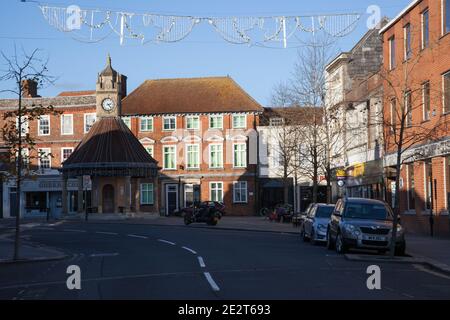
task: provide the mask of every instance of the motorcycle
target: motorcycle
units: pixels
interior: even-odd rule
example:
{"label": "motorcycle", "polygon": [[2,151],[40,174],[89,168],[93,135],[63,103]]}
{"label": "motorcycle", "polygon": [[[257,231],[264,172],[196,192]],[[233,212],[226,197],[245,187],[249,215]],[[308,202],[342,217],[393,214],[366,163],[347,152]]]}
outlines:
{"label": "motorcycle", "polygon": [[208,225],[215,226],[222,217],[222,211],[220,207],[219,209],[214,202],[206,202],[188,209],[192,210],[183,210],[184,218],[184,222],[186,226],[192,223],[207,223]]}

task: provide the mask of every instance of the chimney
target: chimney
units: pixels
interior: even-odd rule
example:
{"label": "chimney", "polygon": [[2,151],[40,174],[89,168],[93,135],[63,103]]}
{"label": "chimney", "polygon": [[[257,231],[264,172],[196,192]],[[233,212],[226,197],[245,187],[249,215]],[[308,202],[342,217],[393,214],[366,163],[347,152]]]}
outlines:
{"label": "chimney", "polygon": [[37,83],[35,80],[29,79],[27,79],[22,81],[22,97],[25,98],[33,98],[40,97],[37,93]]}

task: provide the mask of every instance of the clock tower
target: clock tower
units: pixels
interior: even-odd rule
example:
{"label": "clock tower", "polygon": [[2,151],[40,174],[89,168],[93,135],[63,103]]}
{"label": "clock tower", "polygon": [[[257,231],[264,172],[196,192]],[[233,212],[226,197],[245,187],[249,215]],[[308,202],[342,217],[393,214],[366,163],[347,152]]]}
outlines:
{"label": "clock tower", "polygon": [[111,58],[108,53],[106,66],[104,70],[98,74],[96,86],[96,110],[97,118],[108,117],[116,117],[121,115],[121,101],[126,95],[126,83],[127,77],[118,73],[112,67],[111,62]]}

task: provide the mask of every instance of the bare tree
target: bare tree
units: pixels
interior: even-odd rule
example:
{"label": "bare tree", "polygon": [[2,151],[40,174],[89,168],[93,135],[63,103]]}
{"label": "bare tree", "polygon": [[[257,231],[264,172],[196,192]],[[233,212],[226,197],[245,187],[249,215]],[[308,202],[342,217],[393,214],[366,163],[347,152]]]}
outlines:
{"label": "bare tree", "polygon": [[37,83],[38,87],[53,83],[55,78],[49,75],[47,67],[49,60],[41,60],[38,56],[39,49],[35,49],[31,54],[28,54],[22,49],[20,56],[14,47],[14,55],[10,58],[3,52],[0,53],[4,61],[5,68],[0,76],[0,81],[9,82],[13,82],[12,89],[0,90],[1,94],[6,92],[11,93],[17,97],[17,108],[11,111],[3,112],[4,125],[1,129],[3,143],[8,151],[8,158],[10,162],[8,166],[9,176],[15,179],[17,194],[17,200],[13,207],[16,214],[16,225],[14,255],[12,259],[17,260],[20,258],[20,208],[21,184],[25,176],[30,175],[29,164],[31,159],[41,157],[41,153],[32,152],[35,150],[36,140],[26,129],[29,122],[34,120],[45,114],[53,113],[58,114],[52,106],[47,106],[24,103],[23,95],[24,91],[24,81],[31,80]]}
{"label": "bare tree", "polygon": [[[330,175],[324,171],[324,164],[328,161],[327,151],[331,148],[325,144],[332,141],[331,134],[328,134],[329,139],[327,139],[327,132],[324,128],[324,118],[325,114],[323,110],[326,87],[325,68],[332,56],[333,50],[333,42],[330,37],[324,36],[322,37],[314,36],[312,42],[305,44],[298,52],[297,61],[294,66],[294,70],[287,84],[281,84],[274,90],[274,94],[279,102],[285,102],[282,105],[298,106],[299,116],[297,117],[300,123],[304,122],[305,126],[297,126],[299,133],[296,137],[301,143],[297,143],[296,152],[293,156],[297,167],[295,171],[310,178],[313,185],[313,201],[317,202],[319,178],[322,173],[326,175],[328,186],[327,190],[331,191],[330,179]],[[319,110],[307,113],[301,113],[301,107],[316,108]],[[325,167],[331,168],[330,161]]]}

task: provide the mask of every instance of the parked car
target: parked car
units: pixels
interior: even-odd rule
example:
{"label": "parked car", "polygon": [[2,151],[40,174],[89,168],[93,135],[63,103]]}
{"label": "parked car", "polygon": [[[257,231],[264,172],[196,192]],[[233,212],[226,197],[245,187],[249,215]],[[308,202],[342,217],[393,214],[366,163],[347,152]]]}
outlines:
{"label": "parked car", "polygon": [[300,234],[304,242],[310,240],[312,244],[316,244],[318,242],[322,242],[326,241],[327,228],[330,218],[335,206],[330,204],[314,203],[305,217],[302,224]]}
{"label": "parked car", "polygon": [[220,212],[222,216],[225,215],[225,206],[223,203],[215,201],[203,201],[205,202],[201,202],[195,203],[195,204],[188,207],[185,207],[181,209],[177,212],[177,215],[182,216],[184,217],[186,213],[193,213],[194,209],[194,208],[207,207],[213,207]]}
{"label": "parked car", "polygon": [[[383,254],[390,249],[392,230],[393,213],[390,207],[384,202],[370,199],[352,198],[338,200],[327,228],[327,248],[331,250],[335,248],[338,253],[344,253],[349,249],[353,248],[368,249],[373,249]],[[397,234],[395,246],[395,255],[405,255],[406,244],[404,234],[404,230],[399,222],[397,229]]]}

